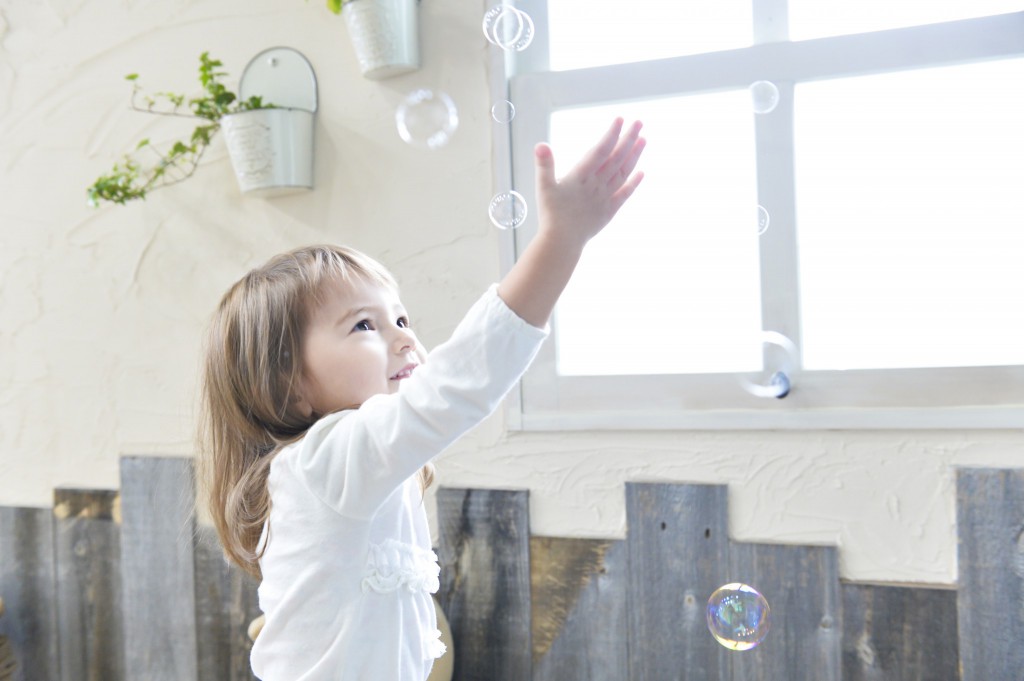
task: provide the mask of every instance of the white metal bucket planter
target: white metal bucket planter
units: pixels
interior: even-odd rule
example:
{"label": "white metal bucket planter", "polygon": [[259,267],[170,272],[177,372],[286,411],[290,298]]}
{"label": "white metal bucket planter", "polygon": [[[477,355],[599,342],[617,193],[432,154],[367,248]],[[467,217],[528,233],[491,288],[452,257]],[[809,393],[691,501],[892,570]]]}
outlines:
{"label": "white metal bucket planter", "polygon": [[302,54],[290,48],[279,47],[263,51],[250,61],[241,78],[240,95],[243,100],[257,94],[266,102],[274,104],[276,108],[255,110],[223,116],[221,126],[240,188],[243,193],[266,197],[282,195],[312,189],[313,185],[315,113],[317,109],[316,79],[312,67]]}
{"label": "white metal bucket planter", "polygon": [[342,12],[356,55],[362,75],[370,80],[380,80],[416,70],[420,67],[418,24],[418,0],[353,0],[343,5]]}

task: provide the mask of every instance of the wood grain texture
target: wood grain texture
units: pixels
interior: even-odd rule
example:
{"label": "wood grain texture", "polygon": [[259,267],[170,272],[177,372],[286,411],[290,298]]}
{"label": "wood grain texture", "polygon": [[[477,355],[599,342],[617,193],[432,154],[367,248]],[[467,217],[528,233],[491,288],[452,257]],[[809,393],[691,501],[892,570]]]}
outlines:
{"label": "wood grain texture", "polygon": [[247,634],[249,623],[259,615],[257,592],[258,583],[238,568],[232,566],[225,561],[222,547],[213,528],[205,525],[198,525],[195,546],[195,591],[198,668],[199,679],[215,679],[219,681],[250,681],[255,678],[251,670],[249,658],[252,643]]}
{"label": "wood grain texture", "polygon": [[124,456],[121,460],[122,538],[122,575],[125,635],[125,672],[128,679],[144,679],[148,681],[198,681],[193,541],[194,529],[194,493],[191,459]]}
{"label": "wood grain texture", "polygon": [[627,559],[624,541],[534,537],[530,541],[533,660],[533,681],[622,681],[627,675],[626,621],[626,603]]}
{"label": "wood grain texture", "polygon": [[1024,586],[1024,469],[1003,470],[965,468],[957,471],[957,518],[959,583],[958,594],[958,619],[960,654],[963,681],[992,681],[996,679],[1024,680]]}
{"label": "wood grain texture", "polygon": [[5,614],[0,619],[0,635],[6,636],[17,666],[13,674],[13,681],[60,681],[55,583],[53,512],[51,508],[0,507],[0,596],[4,600]]}
{"label": "wood grain texture", "polygon": [[114,490],[88,490],[59,488],[54,491],[55,544],[61,669],[63,681],[120,681],[125,679],[121,566],[121,526],[119,493]]}
{"label": "wood grain texture", "polygon": [[454,641],[454,678],[458,681],[522,681],[531,678],[531,636],[528,496],[526,491],[480,490],[442,488],[437,491],[441,584],[438,599],[450,622]]}
{"label": "wood grain texture", "polygon": [[951,681],[959,678],[956,590],[950,589],[844,583],[841,587],[843,602],[843,681]]}
{"label": "wood grain texture", "polygon": [[729,654],[727,658],[730,670],[729,677],[735,681],[841,681],[841,607],[838,576],[838,557],[835,547],[764,544],[732,542],[730,550],[730,570],[727,581],[746,583],[760,591],[770,605],[770,628],[762,643],[753,649]]}
{"label": "wood grain texture", "polygon": [[724,681],[727,677],[726,652],[707,631],[705,614],[706,602],[713,591],[722,584],[729,567],[725,485],[626,483],[628,577],[628,678],[632,681]]}

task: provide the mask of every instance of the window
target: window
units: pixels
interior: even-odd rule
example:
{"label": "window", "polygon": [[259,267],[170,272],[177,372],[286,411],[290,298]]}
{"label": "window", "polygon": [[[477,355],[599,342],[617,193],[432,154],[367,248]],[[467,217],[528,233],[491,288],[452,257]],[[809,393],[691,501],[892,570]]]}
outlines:
{"label": "window", "polygon": [[[509,127],[510,182],[531,202],[533,193],[532,146],[550,139],[562,170],[576,160],[616,114],[643,120],[649,144],[643,160],[645,183],[607,231],[594,240],[555,313],[552,337],[524,380],[513,424],[526,429],[655,428],[1024,427],[1024,211],[1019,204],[1024,176],[1024,0],[695,0],[685,3],[639,0],[629,5],[591,0],[520,0],[516,5],[534,21],[536,40],[526,51],[504,54],[507,78],[496,79],[495,98],[512,100],[517,112]],[[513,257],[536,232],[535,213],[507,238]],[[752,98],[751,84],[766,80],[773,109]],[[771,395],[782,373],[792,389],[780,400]]]}

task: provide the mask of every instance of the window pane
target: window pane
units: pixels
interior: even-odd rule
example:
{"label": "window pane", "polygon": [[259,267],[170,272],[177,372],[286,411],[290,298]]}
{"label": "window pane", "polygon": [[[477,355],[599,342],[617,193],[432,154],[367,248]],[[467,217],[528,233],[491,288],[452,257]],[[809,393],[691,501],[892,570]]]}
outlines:
{"label": "window pane", "polygon": [[628,3],[606,0],[555,0],[547,4],[550,41],[549,56],[551,70],[565,70],[610,64],[632,62],[731,49],[748,46],[752,41],[752,13],[750,0],[691,0],[687,2],[667,2],[663,0],[634,0]]}
{"label": "window pane", "polygon": [[789,31],[791,40],[801,40],[890,29],[1008,13],[1024,10],[1024,0],[789,0]]}
{"label": "window pane", "polygon": [[747,90],[555,112],[551,119],[551,138],[561,172],[569,169],[617,115],[642,120],[649,144],[640,165],[646,179],[612,224],[594,239],[558,307],[556,316],[558,372],[563,375],[652,374],[759,370],[761,346],[751,341],[760,331],[758,240],[753,115]]}
{"label": "window pane", "polygon": [[811,369],[974,366],[1024,364],[1024,222],[1021,203],[1024,170],[1024,62],[1020,59],[802,84],[796,87],[795,108],[799,267],[804,365]]}

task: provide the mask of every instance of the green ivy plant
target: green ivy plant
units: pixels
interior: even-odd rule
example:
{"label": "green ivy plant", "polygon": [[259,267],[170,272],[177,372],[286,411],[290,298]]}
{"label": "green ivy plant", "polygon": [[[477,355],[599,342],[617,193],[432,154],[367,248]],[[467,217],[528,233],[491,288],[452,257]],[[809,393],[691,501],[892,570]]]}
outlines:
{"label": "green ivy plant", "polygon": [[[221,61],[210,58],[207,51],[200,55],[199,80],[204,92],[199,96],[187,99],[184,95],[166,92],[159,92],[151,96],[143,94],[137,82],[138,74],[129,74],[125,78],[133,83],[131,106],[135,110],[164,115],[197,118],[202,122],[197,125],[187,140],[175,141],[166,148],[160,150],[147,139],[140,141],[133,152],[125,155],[108,173],[99,177],[87,190],[89,205],[96,207],[102,201],[123,205],[132,200],[143,199],[151,191],[183,181],[194,173],[202,156],[220,127],[220,120],[223,116],[250,110],[274,108],[272,104],[264,103],[259,95],[242,100],[221,81],[227,74],[219,70],[222,65]],[[151,151],[148,161],[141,157]]]}

